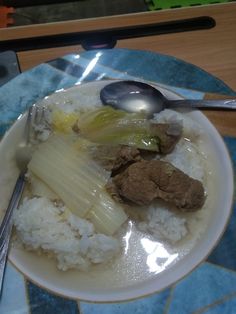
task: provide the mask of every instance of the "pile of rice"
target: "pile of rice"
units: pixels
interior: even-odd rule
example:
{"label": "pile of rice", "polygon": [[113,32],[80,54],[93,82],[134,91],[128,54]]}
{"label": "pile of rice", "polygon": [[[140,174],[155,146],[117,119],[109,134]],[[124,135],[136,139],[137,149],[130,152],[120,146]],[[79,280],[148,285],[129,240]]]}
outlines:
{"label": "pile of rice", "polygon": [[[46,252],[52,254],[57,261],[58,268],[62,270],[73,268],[81,270],[87,270],[91,264],[106,263],[116,256],[122,249],[121,245],[122,239],[117,238],[96,233],[93,224],[86,220],[73,215],[68,209],[63,206],[54,205],[47,197],[35,197],[31,199],[26,198],[14,215],[14,223],[18,237],[28,249]],[[200,133],[198,128],[191,119],[184,117],[183,115],[171,110],[164,110],[153,119],[159,122],[177,122],[183,125],[184,136],[177,145],[173,152],[162,159],[170,162],[190,176],[203,182],[204,181],[203,160],[198,151],[197,144]],[[138,227],[142,232],[151,234],[157,240],[163,239],[169,241],[173,244],[180,240],[187,235],[188,231],[187,224],[187,218],[173,211],[163,202],[157,202],[157,205],[150,206],[147,211],[146,220],[138,224]]]}
{"label": "pile of rice", "polygon": [[120,251],[120,245],[117,239],[101,234],[95,233],[93,224],[86,220],[73,215],[70,211],[63,206],[59,207],[54,205],[51,201],[43,197],[35,197],[31,199],[25,198],[19,209],[14,212],[14,222],[18,236],[28,249],[38,250],[42,249],[55,255],[59,269],[64,270],[75,268],[81,270],[87,270],[91,264],[105,263]]}

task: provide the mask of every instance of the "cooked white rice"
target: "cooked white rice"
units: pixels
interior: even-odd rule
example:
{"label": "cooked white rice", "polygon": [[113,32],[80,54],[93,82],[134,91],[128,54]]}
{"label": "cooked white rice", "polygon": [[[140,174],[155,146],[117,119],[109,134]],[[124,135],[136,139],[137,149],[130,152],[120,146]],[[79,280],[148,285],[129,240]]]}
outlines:
{"label": "cooked white rice", "polygon": [[178,123],[182,125],[183,127],[183,137],[185,137],[191,140],[191,141],[195,141],[202,133],[201,129],[199,127],[198,123],[194,121],[190,118],[188,118],[188,116],[185,112],[184,116],[182,113],[169,109],[166,109],[157,114],[154,114],[153,121],[155,121],[161,123]]}
{"label": "cooked white rice", "polygon": [[150,233],[157,239],[168,240],[172,243],[175,243],[183,238],[187,234],[186,219],[179,217],[175,213],[170,211],[168,206],[163,202],[159,202],[155,205],[151,206],[148,210],[147,216],[147,220],[143,222],[139,223],[139,229],[148,233]]}
{"label": "cooked white rice", "polygon": [[72,268],[76,268],[82,270],[86,270],[92,264],[102,263],[106,262],[119,252],[120,245],[117,239],[101,234],[95,233],[93,225],[88,221],[73,215],[64,207],[60,207],[56,206],[46,198],[40,197],[31,199],[25,198],[19,208],[14,214],[14,222],[18,236],[27,247],[36,250],[42,249],[48,252],[54,253],[57,260],[58,269],[65,270]]}

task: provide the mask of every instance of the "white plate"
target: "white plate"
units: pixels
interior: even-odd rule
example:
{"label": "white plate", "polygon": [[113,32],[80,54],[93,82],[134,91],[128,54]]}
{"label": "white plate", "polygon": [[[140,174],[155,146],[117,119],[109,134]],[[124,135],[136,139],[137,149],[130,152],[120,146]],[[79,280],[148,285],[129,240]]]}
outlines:
{"label": "white plate", "polygon": [[[17,269],[33,282],[46,289],[60,295],[71,298],[90,301],[103,302],[119,301],[137,298],[143,296],[162,290],[185,276],[204,260],[215,246],[225,229],[230,216],[233,192],[233,174],[232,167],[229,155],[223,140],[214,127],[204,115],[198,111],[193,111],[187,114],[194,120],[198,121],[202,130],[204,130],[214,165],[213,171],[215,180],[212,192],[214,195],[214,208],[211,209],[211,216],[208,222],[208,226],[199,240],[191,251],[180,260],[161,272],[152,274],[146,278],[139,277],[138,259],[134,260],[130,260],[129,270],[132,274],[134,280],[127,282],[124,281],[119,283],[113,278],[121,276],[125,277],[128,270],[120,268],[114,268],[116,273],[108,267],[104,269],[83,273],[76,271],[61,272],[57,270],[53,261],[41,256],[14,248],[10,251],[10,260]],[[22,138],[25,116],[19,118],[9,131],[5,135],[0,145],[0,158],[1,162],[0,167],[0,208],[6,208],[17,174],[17,169],[13,160],[14,152],[15,148]],[[108,82],[100,81],[79,85],[67,90],[61,90],[50,96],[45,98],[41,103],[58,103],[62,102],[67,103],[85,103],[92,106],[99,101],[99,91]],[[174,99],[182,98],[171,91],[158,87],[168,97]]]}

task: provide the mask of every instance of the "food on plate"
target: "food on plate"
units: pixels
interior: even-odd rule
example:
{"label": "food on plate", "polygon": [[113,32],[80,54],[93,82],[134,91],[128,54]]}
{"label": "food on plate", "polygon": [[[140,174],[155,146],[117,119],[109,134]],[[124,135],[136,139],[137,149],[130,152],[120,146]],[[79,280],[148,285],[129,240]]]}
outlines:
{"label": "food on plate", "polygon": [[114,174],[122,169],[128,165],[133,164],[131,163],[139,161],[143,158],[141,158],[140,150],[135,147],[123,145],[119,145],[111,147],[109,144],[109,146],[105,145],[99,145],[95,151],[94,156],[95,154],[97,162],[100,164],[106,169],[110,171],[111,171],[111,176],[114,176]]}
{"label": "food on plate", "polygon": [[158,160],[152,160],[148,161],[144,160],[142,161],[136,162],[131,165],[124,171],[113,177],[112,182],[115,186],[114,188],[120,196],[139,205],[150,205],[152,201],[158,198],[163,200],[169,203],[173,203],[179,209],[188,211],[193,211],[201,208],[204,202],[205,196],[203,186],[201,182],[190,177],[180,170],[173,166],[169,162]]}
{"label": "food on plate", "polygon": [[92,110],[81,115],[73,127],[74,130],[86,138],[95,143],[117,145],[125,145],[142,149],[154,151],[161,153],[168,153],[172,151],[175,145],[180,139],[182,132],[182,126],[178,123],[154,123],[150,120],[146,118],[144,113],[130,113],[120,110],[116,110],[111,107],[104,107]]}
{"label": "food on plate", "polygon": [[127,216],[122,208],[118,203],[114,202],[105,190],[105,186],[110,174],[94,162],[86,152],[76,150],[66,139],[55,135],[50,137],[47,141],[39,145],[28,165],[28,169],[38,178],[49,186],[57,195],[60,200],[76,215],[82,218],[89,216],[90,220],[96,228],[96,230],[110,235],[114,234],[127,219]]}
{"label": "food on plate", "polygon": [[[206,152],[202,152],[203,138],[197,124],[186,115],[172,110],[165,110],[148,120],[143,112],[133,114],[99,105],[87,107],[79,103],[74,104],[64,103],[60,104],[48,103],[46,122],[39,128],[34,146],[32,158],[28,166],[27,181],[27,191],[18,210],[14,213],[14,222],[16,233],[16,245],[20,248],[46,255],[56,260],[58,268],[62,270],[75,269],[84,271],[99,265],[105,265],[123,261],[130,254],[137,259],[144,255],[142,247],[150,240],[166,247],[167,261],[158,268],[167,267],[171,262],[172,257],[185,255],[200,233],[194,226],[204,217],[207,207],[208,177]],[[179,247],[186,241],[188,249]],[[177,254],[176,249],[183,253]]]}
{"label": "food on plate", "polygon": [[36,250],[40,254],[42,250],[47,253],[49,257],[53,254],[56,257],[58,268],[64,271],[71,268],[74,268],[86,271],[91,264],[99,264],[107,261],[120,251],[120,243],[114,238],[99,233],[95,233],[93,224],[88,221],[70,213],[66,207],[62,205],[57,205],[52,202],[46,197],[34,197],[32,198],[25,198],[19,209],[15,213],[14,221],[18,236],[24,244],[28,250]]}

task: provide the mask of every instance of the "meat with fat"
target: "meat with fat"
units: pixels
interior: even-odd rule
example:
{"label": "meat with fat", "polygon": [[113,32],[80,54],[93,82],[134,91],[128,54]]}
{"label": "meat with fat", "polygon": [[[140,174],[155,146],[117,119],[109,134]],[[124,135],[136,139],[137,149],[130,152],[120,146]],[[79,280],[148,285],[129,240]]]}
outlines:
{"label": "meat with fat", "polygon": [[194,211],[199,209],[203,206],[205,199],[205,195],[204,188],[201,182],[190,177],[186,174],[169,163],[161,160],[143,160],[132,164],[122,172],[113,177],[112,181],[114,185],[113,192],[116,191],[123,200],[127,200],[139,205],[149,205],[154,200],[158,198],[175,205],[175,206],[183,211]]}

